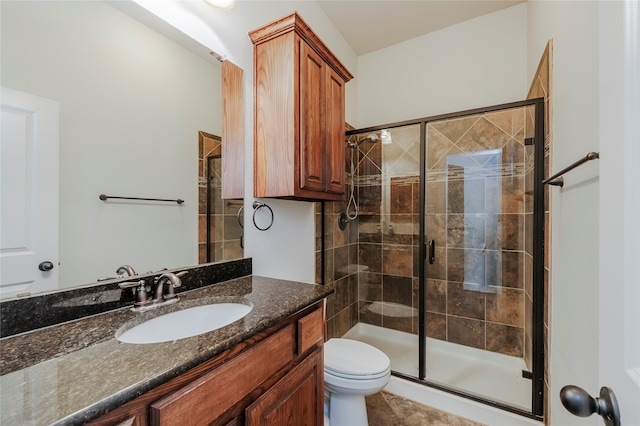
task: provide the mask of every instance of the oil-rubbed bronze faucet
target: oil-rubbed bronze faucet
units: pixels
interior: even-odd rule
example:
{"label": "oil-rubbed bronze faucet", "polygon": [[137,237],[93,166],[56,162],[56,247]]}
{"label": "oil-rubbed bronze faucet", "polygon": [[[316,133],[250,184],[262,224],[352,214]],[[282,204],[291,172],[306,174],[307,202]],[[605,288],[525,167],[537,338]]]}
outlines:
{"label": "oil-rubbed bronze faucet", "polygon": [[[116,270],[116,274],[118,274],[118,277],[102,277],[97,279],[98,282],[102,281],[118,279],[126,273],[129,277],[133,276],[138,275],[135,271],[132,266],[126,264],[121,266]],[[135,288],[133,291],[135,296]]]}
{"label": "oil-rubbed bronze faucet", "polygon": [[133,288],[136,298],[134,305],[134,310],[146,310],[168,303],[173,303],[179,300],[173,289],[179,287],[183,284],[180,278],[189,272],[183,271],[178,273],[168,272],[162,274],[154,279],[155,290],[153,299],[150,295],[152,289],[146,283],[144,279],[137,281],[123,282],[118,284],[120,288]]}
{"label": "oil-rubbed bronze faucet", "polygon": [[[177,297],[173,289],[181,286],[182,282],[179,276],[183,275],[187,272],[185,270],[181,273],[175,274],[171,272],[164,273],[155,279],[154,282],[157,285],[154,298],[152,303],[160,303]],[[166,293],[165,290],[165,285],[166,287]]]}

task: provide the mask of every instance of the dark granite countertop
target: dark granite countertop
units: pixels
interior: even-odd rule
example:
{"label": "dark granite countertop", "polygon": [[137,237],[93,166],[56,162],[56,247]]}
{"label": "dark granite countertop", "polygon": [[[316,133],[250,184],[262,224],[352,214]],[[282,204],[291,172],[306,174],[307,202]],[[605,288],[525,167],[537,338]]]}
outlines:
{"label": "dark granite countertop", "polygon": [[[324,298],[333,292],[332,287],[328,287],[254,276],[248,276],[181,293],[179,302],[142,313],[123,308],[1,339],[3,371],[7,373],[0,377],[0,422],[3,426],[24,425],[69,425],[82,424],[112,410],[171,379]],[[244,318],[218,330],[172,342],[139,345],[118,342],[114,337],[117,330],[124,325],[129,327],[147,319],[177,310],[222,301],[240,301],[252,304],[254,308]]]}

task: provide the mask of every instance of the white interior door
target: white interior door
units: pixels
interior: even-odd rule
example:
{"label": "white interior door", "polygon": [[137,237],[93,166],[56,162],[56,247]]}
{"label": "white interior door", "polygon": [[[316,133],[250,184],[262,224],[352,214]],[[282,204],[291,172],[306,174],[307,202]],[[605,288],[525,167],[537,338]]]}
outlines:
{"label": "white interior door", "polygon": [[[600,68],[602,84],[600,90],[602,122],[600,133],[601,142],[600,173],[600,236],[599,315],[599,385],[613,390],[618,401],[621,417],[621,424],[625,426],[640,425],[640,277],[638,273],[640,262],[640,165],[640,6],[636,0],[627,0],[620,2],[602,2],[599,6],[601,21],[611,25],[601,30],[601,49]],[[591,396],[598,396],[599,389],[590,389]]]}
{"label": "white interior door", "polygon": [[1,86],[0,99],[1,104],[0,197],[0,299],[58,289],[58,181],[59,107],[57,102],[6,88]]}

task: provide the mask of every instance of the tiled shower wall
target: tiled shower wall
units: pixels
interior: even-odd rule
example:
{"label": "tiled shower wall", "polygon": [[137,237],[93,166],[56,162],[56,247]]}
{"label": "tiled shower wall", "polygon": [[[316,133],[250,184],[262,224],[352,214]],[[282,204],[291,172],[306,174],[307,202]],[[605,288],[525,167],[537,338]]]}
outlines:
{"label": "tiled shower wall", "polygon": [[418,333],[418,283],[419,267],[418,263],[419,209],[420,192],[419,175],[420,142],[418,126],[414,125],[391,130],[392,144],[383,144],[381,134],[376,132],[377,141],[367,138],[368,134],[354,135],[351,140],[359,143],[358,151],[357,184],[359,191],[358,199],[360,208],[358,232],[359,296],[359,321],[404,332]]}
{"label": "tiled shower wall", "polygon": [[[408,332],[417,332],[417,301],[419,193],[419,133],[413,129],[401,129],[395,136],[396,145],[387,152],[388,156],[402,161],[395,161],[394,178],[389,178],[384,187],[382,176],[382,151],[379,134],[376,142],[361,135],[350,139],[361,142],[353,154],[357,169],[354,177],[347,175],[348,184],[354,179],[359,212],[357,219],[349,223],[344,231],[338,228],[339,213],[346,209],[347,202],[325,203],[325,283],[334,283],[337,291],[327,301],[328,337],[341,336],[359,321]],[[316,234],[319,240],[321,222],[319,204],[317,209]],[[317,265],[321,262],[321,241],[317,241]],[[347,171],[351,164],[351,149],[346,147]],[[347,184],[347,197],[350,190]]]}
{"label": "tiled shower wall", "polygon": [[532,233],[525,233],[525,206],[527,197],[524,185],[524,144],[525,120],[524,107],[430,123],[427,127],[427,165],[426,220],[427,238],[436,242],[436,262],[427,266],[426,300],[427,322],[427,335],[434,338],[518,357],[524,356],[524,248]]}
{"label": "tiled shower wall", "polygon": [[[426,210],[427,238],[436,240],[436,263],[428,266],[426,289],[427,333],[429,337],[521,357],[524,353],[524,205],[524,113],[522,109],[434,123],[428,129],[429,141]],[[418,330],[419,218],[420,204],[419,164],[420,145],[418,125],[391,129],[393,144],[386,145],[363,134],[350,136],[350,141],[358,142],[355,179],[360,216],[343,231],[338,230],[337,219],[347,203],[325,203],[325,282],[336,283],[336,293],[328,303],[329,337],[340,336],[356,323],[361,322],[416,334]],[[481,170],[489,156],[499,157],[490,177],[465,176],[446,163],[448,157],[475,151],[484,151],[481,157],[464,156]],[[350,149],[347,148],[347,171],[350,163]],[[499,150],[500,154],[485,154],[493,149]]]}
{"label": "tiled shower wall", "polygon": [[[529,366],[531,361],[532,263],[532,224],[533,146],[524,147],[524,137],[531,137],[533,127],[529,110],[520,109],[515,112],[501,112],[431,124],[428,134],[432,141],[426,169],[437,172],[427,177],[427,238],[443,242],[436,245],[436,263],[427,268],[426,298],[427,333],[430,337],[525,358]],[[383,155],[383,144],[366,139],[367,134],[353,135],[350,140],[361,142],[357,150],[356,182],[359,217],[341,232],[337,225],[339,213],[345,209],[346,203],[325,203],[325,283],[336,283],[336,292],[328,301],[328,337],[340,336],[359,321],[407,332],[418,333],[417,315],[419,204],[419,131],[408,128],[393,129],[394,148],[386,147]],[[459,146],[460,135],[475,135],[484,142],[483,134],[496,136],[502,156],[510,161],[500,163],[501,173],[505,172],[503,164],[513,164],[504,177],[483,181],[483,192],[499,181],[502,188],[499,210],[478,210],[469,216],[456,211],[455,166],[438,176],[438,161],[455,152],[471,152],[472,148]],[[545,170],[549,170],[550,121],[550,49],[549,44],[533,82],[529,98],[545,96]],[[485,251],[484,243],[488,249],[482,258],[484,279],[484,292],[465,285],[460,275],[474,257],[461,254]],[[548,196],[547,192],[546,213],[545,288],[548,288],[549,249]],[[317,265],[321,263],[320,204],[317,213]],[[452,183],[446,196],[443,177],[452,171]],[[388,171],[391,165],[393,178],[383,176],[382,170]],[[464,191],[465,179],[458,179],[459,191]],[[347,147],[347,171],[350,166],[350,151]],[[545,319],[545,335],[548,336],[548,321]],[[474,148],[492,149],[488,144]],[[462,223],[468,228],[465,236]]]}
{"label": "tiled shower wall", "polygon": [[[357,222],[350,222],[345,230],[340,230],[338,226],[339,213],[345,209],[345,203],[335,202],[325,202],[324,238],[325,242],[324,259],[324,268],[325,284],[334,286],[335,292],[327,298],[327,327],[328,337],[339,337],[343,335],[358,322],[357,302],[358,298],[358,276],[356,267],[357,261]],[[322,227],[321,203],[316,203],[316,283],[322,283],[321,275],[322,269],[321,231]]]}
{"label": "tiled shower wall", "polygon": [[[430,267],[427,293],[428,334],[432,337],[522,357],[524,337],[523,284],[524,214],[523,141],[524,113],[522,109],[517,112],[491,114],[487,117],[438,123],[434,126],[432,137],[439,140],[432,145],[430,169],[433,173],[428,180],[427,219],[429,238],[437,239],[436,264]],[[358,321],[407,332],[418,333],[417,298],[419,259],[418,235],[419,229],[419,130],[414,126],[392,130],[394,146],[382,147],[381,143],[372,141],[364,135],[353,136],[351,141],[359,141],[356,178],[359,205],[358,234],[349,231],[351,247],[357,240],[358,254],[355,264],[352,248],[350,254],[350,272],[358,271],[358,317],[353,316],[353,284],[337,288],[338,312],[349,306],[333,335],[339,336]],[[456,199],[464,189],[464,179],[456,181],[453,175],[447,196],[442,178],[449,175],[436,172],[443,164],[437,160],[460,151],[461,135],[479,132],[493,137],[504,156],[516,161],[520,175],[498,180],[507,190],[500,194],[499,211],[481,211],[477,209],[469,216],[455,210]],[[485,264],[492,264],[487,259],[499,259],[500,268],[486,271],[487,277],[477,281],[492,283],[485,291],[465,287],[459,274],[466,269],[473,271],[473,265],[464,265],[464,258],[481,258],[483,265],[479,270],[485,275]],[[332,229],[327,240],[335,236],[338,213],[345,205],[335,202],[327,217],[334,215]],[[339,252],[333,241],[327,267],[331,270]],[[472,256],[483,251],[476,244],[487,244],[493,249],[483,256]],[[466,240],[461,225],[466,223],[473,238]],[[496,185],[495,180],[488,180],[487,186]],[[504,288],[493,285],[498,279]],[[383,176],[382,169],[394,177]],[[484,196],[479,199],[484,206]]]}
{"label": "tiled shower wall", "polygon": [[[327,298],[327,338],[340,337],[358,322],[358,271],[357,264],[358,220],[349,222],[344,230],[340,230],[338,225],[340,213],[344,211],[347,203],[346,202],[332,202],[316,203],[315,225],[316,245],[316,284],[322,284],[324,274],[324,285],[334,285],[335,292]],[[345,165],[345,170],[350,170],[350,151],[345,147],[347,161]],[[348,197],[352,176],[348,174],[345,189]],[[347,130],[353,130],[351,126],[347,125]],[[324,203],[324,224],[322,213]],[[324,238],[324,252],[322,244]]]}
{"label": "tiled shower wall", "polygon": [[[224,260],[238,259],[243,257],[243,250],[241,246],[241,237],[242,231],[237,218],[238,211],[242,206],[242,200],[222,200],[221,195],[222,182],[221,177],[221,165],[222,141],[220,137],[201,131],[199,137],[198,157],[199,163],[199,179],[198,183],[199,197],[198,240],[198,260],[200,264],[207,262],[206,256],[207,232],[207,176],[210,176],[211,191],[209,202],[211,206],[210,229],[211,240],[210,242],[211,262],[216,262]],[[210,162],[206,159],[210,157],[216,157]]]}

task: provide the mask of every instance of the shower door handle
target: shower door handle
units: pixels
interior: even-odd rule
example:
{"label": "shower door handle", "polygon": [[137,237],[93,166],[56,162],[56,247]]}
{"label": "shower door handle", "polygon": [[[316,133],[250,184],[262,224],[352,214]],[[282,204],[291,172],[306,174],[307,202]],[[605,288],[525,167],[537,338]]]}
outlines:
{"label": "shower door handle", "polygon": [[429,264],[434,264],[435,260],[435,240],[431,240],[428,244],[428,258]]}

